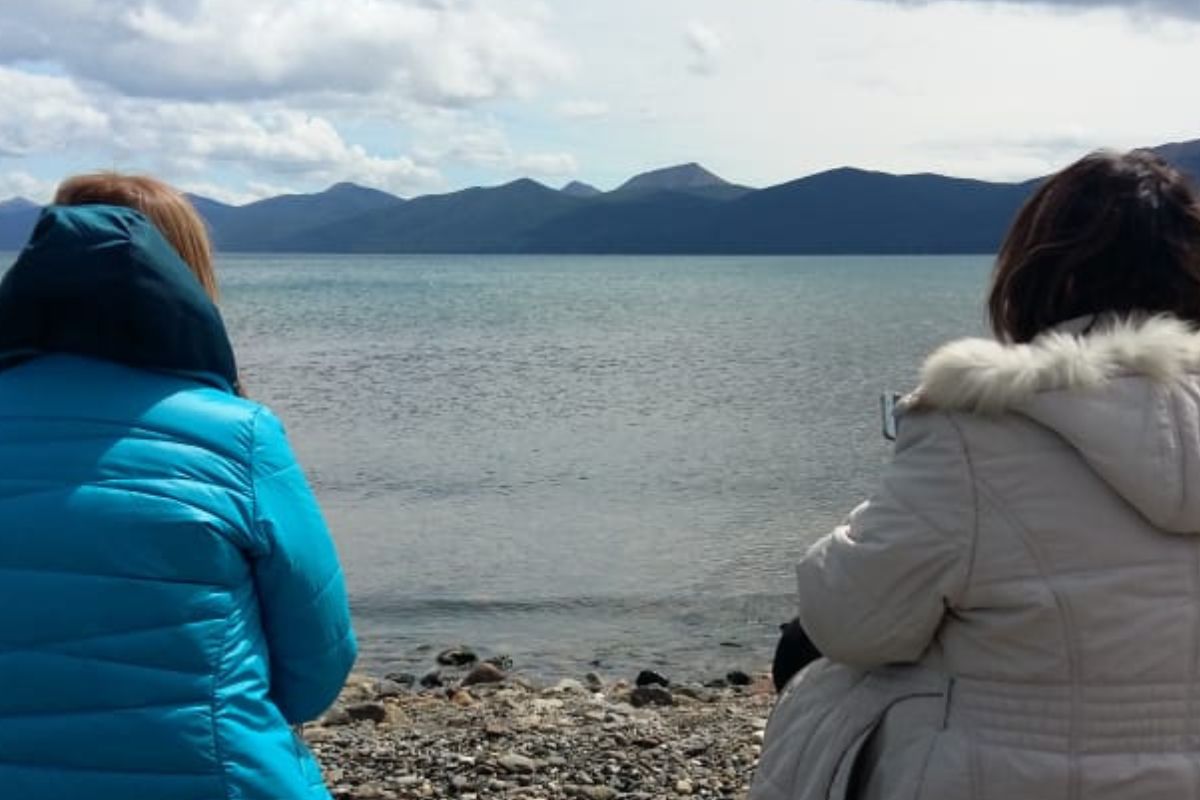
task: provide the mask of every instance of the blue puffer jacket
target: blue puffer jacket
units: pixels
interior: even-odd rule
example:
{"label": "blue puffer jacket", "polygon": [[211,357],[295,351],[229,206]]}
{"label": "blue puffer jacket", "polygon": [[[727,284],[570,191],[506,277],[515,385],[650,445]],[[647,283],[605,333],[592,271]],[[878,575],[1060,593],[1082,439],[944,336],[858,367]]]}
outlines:
{"label": "blue puffer jacket", "polygon": [[49,207],[19,260],[0,283],[0,797],[16,800],[279,800],[328,798],[315,762],[288,725],[313,718],[335,698],[356,655],[345,590],[333,543],[278,421],[266,408],[233,395],[236,370],[219,316],[179,257],[143,216],[127,209],[105,206]]}

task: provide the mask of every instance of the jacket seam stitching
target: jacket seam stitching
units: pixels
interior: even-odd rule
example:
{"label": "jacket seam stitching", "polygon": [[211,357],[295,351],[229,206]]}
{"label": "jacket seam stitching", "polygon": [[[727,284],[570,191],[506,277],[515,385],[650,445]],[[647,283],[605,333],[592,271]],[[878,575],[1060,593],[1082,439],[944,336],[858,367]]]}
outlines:
{"label": "jacket seam stitching", "polygon": [[264,535],[259,523],[259,508],[256,472],[256,456],[258,440],[258,424],[265,407],[261,406],[255,410],[250,422],[250,446],[248,462],[249,470],[249,490],[251,505],[251,518],[250,523],[258,541],[259,548],[265,551],[263,555],[268,554],[271,548],[267,546],[269,543]]}
{"label": "jacket seam stitching", "polygon": [[979,746],[974,737],[967,737],[966,742],[969,790],[972,800],[981,796],[981,787],[983,783],[981,772]]}
{"label": "jacket seam stitching", "polygon": [[1080,781],[1078,757],[1078,735],[1080,701],[1080,674],[1079,653],[1076,640],[1078,633],[1069,604],[1064,596],[1055,588],[1053,580],[1034,537],[1028,527],[999,500],[999,495],[982,479],[979,484],[987,490],[993,507],[1016,531],[1037,568],[1039,576],[1054,601],[1058,613],[1064,645],[1066,650],[1071,696],[1071,711],[1068,728],[1068,797],[1074,799],[1080,797]]}
{"label": "jacket seam stitching", "polygon": [[[1189,484],[1187,472],[1188,460],[1186,456],[1186,448],[1183,440],[1183,435],[1177,424],[1173,424],[1172,429],[1176,451],[1179,455],[1178,461],[1181,482],[1179,503],[1176,513],[1181,517],[1187,506],[1187,495]],[[1169,395],[1172,415],[1176,421],[1185,418],[1181,412],[1178,394],[1170,391]],[[1157,391],[1163,391],[1159,387]]]}
{"label": "jacket seam stitching", "polygon": [[924,755],[913,794],[914,800],[920,797],[924,790],[928,777],[930,765],[937,741],[936,736],[931,738]]}
{"label": "jacket seam stitching", "polygon": [[950,414],[946,414],[947,421],[956,433],[958,438],[967,471],[967,479],[971,497],[972,515],[971,535],[967,550],[966,569],[963,579],[960,595],[960,600],[965,600],[973,581],[977,558],[980,514],[979,509],[978,484],[974,463],[965,433],[958,421]]}
{"label": "jacket seam stitching", "polygon": [[227,623],[224,627],[217,667],[213,675],[210,696],[210,702],[214,750],[218,763],[218,775],[222,789],[222,796],[228,800],[232,800],[231,789],[226,770],[226,761],[220,737],[218,722],[218,714],[217,691],[221,676],[224,671],[229,648],[230,631],[231,625]]}

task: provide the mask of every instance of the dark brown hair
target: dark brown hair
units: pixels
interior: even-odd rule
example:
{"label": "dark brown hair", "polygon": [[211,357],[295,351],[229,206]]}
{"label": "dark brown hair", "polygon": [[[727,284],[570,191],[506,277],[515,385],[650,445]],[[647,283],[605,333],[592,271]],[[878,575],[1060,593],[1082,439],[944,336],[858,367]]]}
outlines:
{"label": "dark brown hair", "polygon": [[994,272],[988,307],[993,329],[1001,341],[1027,342],[1049,327],[1076,317],[1109,312],[1124,315],[1168,313],[1200,325],[1200,201],[1184,176],[1152,152],[1138,150],[1123,154],[1103,151],[1090,154],[1047,180],[1022,207],[1001,248]]}
{"label": "dark brown hair", "polygon": [[61,205],[78,205],[100,203],[130,207],[143,213],[158,229],[188,265],[212,301],[217,301],[218,290],[211,245],[204,222],[189,201],[177,190],[165,183],[149,176],[127,175],[115,172],[99,172],[67,178],[58,187],[54,202]]}

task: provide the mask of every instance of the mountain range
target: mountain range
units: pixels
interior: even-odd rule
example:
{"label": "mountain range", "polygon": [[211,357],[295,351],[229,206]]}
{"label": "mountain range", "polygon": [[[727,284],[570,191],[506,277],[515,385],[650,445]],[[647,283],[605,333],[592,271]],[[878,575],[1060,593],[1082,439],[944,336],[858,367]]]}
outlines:
{"label": "mountain range", "polygon": [[[921,254],[994,252],[1013,216],[1041,179],[1015,183],[992,182],[925,174],[898,175],[842,167],[758,190],[728,182],[696,163],[643,172],[608,193],[576,180],[558,190],[527,178],[500,185],[406,199],[349,183],[339,183],[320,193],[277,196],[237,207],[199,196],[189,197],[207,222],[218,250],[229,252],[414,253],[781,254]],[[0,202],[0,251],[22,247],[40,207],[20,197]],[[1200,182],[1200,140],[1196,140],[1152,148]]]}

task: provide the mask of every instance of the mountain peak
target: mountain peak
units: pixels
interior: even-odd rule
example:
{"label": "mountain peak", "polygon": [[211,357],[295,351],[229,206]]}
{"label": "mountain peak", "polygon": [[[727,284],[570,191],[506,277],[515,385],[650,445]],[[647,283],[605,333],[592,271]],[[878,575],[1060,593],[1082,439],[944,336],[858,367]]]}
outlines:
{"label": "mountain peak", "polygon": [[587,183],[576,180],[573,180],[559,190],[564,194],[584,198],[596,196],[602,193],[598,188]]}
{"label": "mountain peak", "polygon": [[331,185],[321,193],[361,192],[377,192],[379,190],[364,186],[348,181],[341,181]]}
{"label": "mountain peak", "polygon": [[34,210],[40,208],[40,205],[20,196],[0,201],[0,214],[28,211]]}
{"label": "mountain peak", "polygon": [[341,181],[316,194],[331,197],[356,197],[373,200],[398,200],[397,196],[385,191],[347,181]]}
{"label": "mountain peak", "polygon": [[546,191],[554,191],[542,183],[529,177],[522,177],[493,188],[508,190],[531,191],[545,192]]}
{"label": "mountain peak", "polygon": [[697,163],[690,162],[683,164],[657,169],[639,174],[631,178],[615,191],[644,190],[683,190],[732,185],[726,181]]}

